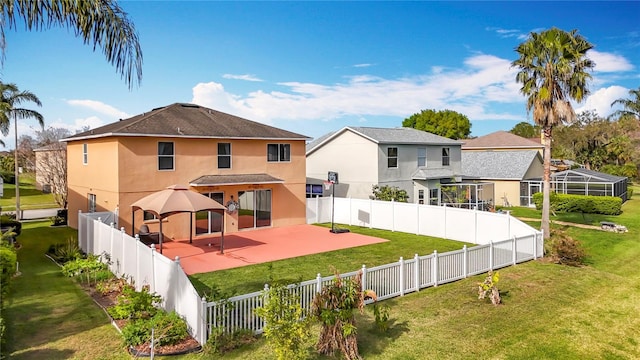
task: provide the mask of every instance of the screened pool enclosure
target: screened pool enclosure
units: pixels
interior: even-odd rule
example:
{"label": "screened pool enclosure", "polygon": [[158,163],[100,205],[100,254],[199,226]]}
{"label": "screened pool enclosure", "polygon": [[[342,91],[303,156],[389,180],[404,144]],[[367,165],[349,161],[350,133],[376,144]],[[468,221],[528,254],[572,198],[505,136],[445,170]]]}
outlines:
{"label": "screened pool enclosure", "polygon": [[[578,168],[555,173],[551,175],[551,190],[557,193],[581,195],[604,196],[614,196],[622,198],[623,202],[627,200],[627,191],[628,179],[625,177],[616,176],[582,168]],[[523,180],[520,187],[520,198],[521,206],[533,206],[533,194],[542,191],[542,178]]]}

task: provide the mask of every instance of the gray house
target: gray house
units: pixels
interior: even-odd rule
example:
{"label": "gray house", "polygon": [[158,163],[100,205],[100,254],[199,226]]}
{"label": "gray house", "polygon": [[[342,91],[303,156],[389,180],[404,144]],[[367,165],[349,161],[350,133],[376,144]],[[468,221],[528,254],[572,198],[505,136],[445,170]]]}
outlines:
{"label": "gray house", "polygon": [[329,171],[338,172],[338,184],[335,188],[335,196],[367,199],[372,197],[372,185],[393,186],[406,190],[409,195],[409,202],[427,203],[431,202],[437,204],[440,198],[440,185],[461,180],[461,150],[462,142],[411,128],[345,127],[339,130],[325,135],[309,143],[306,148],[307,170],[307,197],[329,195],[323,184]]}

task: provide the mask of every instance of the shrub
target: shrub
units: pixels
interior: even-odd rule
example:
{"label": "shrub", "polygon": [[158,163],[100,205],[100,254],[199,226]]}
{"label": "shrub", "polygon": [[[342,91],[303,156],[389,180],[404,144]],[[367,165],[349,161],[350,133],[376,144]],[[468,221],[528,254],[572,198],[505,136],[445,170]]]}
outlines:
{"label": "shrub", "polygon": [[15,184],[15,175],[13,172],[7,171],[0,171],[0,177],[2,177],[4,183],[9,184]]}
{"label": "shrub", "polygon": [[21,222],[7,215],[4,215],[0,216],[0,228],[4,229],[2,231],[6,231],[6,229],[13,228],[13,232],[15,232],[15,236],[19,236],[21,234],[22,224]]}
{"label": "shrub", "polygon": [[306,316],[305,312],[300,304],[300,297],[286,286],[278,284],[272,287],[264,292],[265,300],[264,306],[256,309],[256,314],[265,319],[264,334],[276,353],[276,357],[281,360],[296,359],[303,359],[307,358],[307,350],[305,344],[310,336],[309,326],[310,324],[310,318]]}
{"label": "shrub", "polygon": [[128,284],[125,278],[120,278],[112,277],[101,281],[96,284],[96,289],[102,296],[112,293],[116,293],[120,294],[124,292],[124,289],[128,287],[132,289],[132,286]]}
{"label": "shrub", "polygon": [[552,230],[550,235],[550,239],[548,242],[548,257],[554,262],[558,264],[563,264],[573,266],[578,266],[583,265],[586,257],[586,253],[580,243],[566,234],[560,231]]}
{"label": "shrub", "polygon": [[95,282],[109,277],[110,273],[106,264],[99,261],[99,258],[94,255],[90,255],[86,258],[76,259],[68,262],[63,265],[62,272],[65,276],[72,277],[77,277],[80,279],[86,279],[87,284],[90,284],[92,280]]}
{"label": "shrub", "polygon": [[483,282],[478,283],[478,299],[482,300],[488,296],[490,298],[492,305],[497,305],[501,303],[501,299],[499,289],[497,288],[497,284],[499,280],[499,272],[494,272],[490,270],[485,278]]}
{"label": "shrub", "polygon": [[116,305],[107,309],[112,318],[117,319],[149,319],[156,315],[158,308],[156,307],[162,300],[161,296],[154,293],[149,293],[149,287],[145,286],[139,292],[131,287],[124,287],[122,295],[119,296]]}
{"label": "shrub", "polygon": [[[0,291],[1,301],[4,302],[5,298],[9,293],[11,281],[16,272],[17,260],[17,255],[15,250],[12,246],[0,245],[0,266],[1,270],[0,281]],[[0,302],[0,308],[2,305]]]}
{"label": "shrub", "polygon": [[[571,212],[592,213],[610,215],[619,215],[622,211],[622,199],[618,197],[608,196],[575,195],[571,194],[564,194],[550,193],[550,202],[551,208],[558,212]],[[532,196],[538,210],[542,209],[542,204],[543,198],[542,193],[537,193]]]}
{"label": "shrub", "polygon": [[135,346],[150,342],[152,337],[152,329],[153,333],[154,346],[174,345],[185,339],[189,336],[187,324],[175,311],[168,313],[164,311],[159,311],[152,319],[136,319],[129,322],[122,328],[122,333],[124,340],[126,346]]}
{"label": "shrub", "polygon": [[376,302],[372,307],[374,315],[375,324],[377,329],[382,332],[386,332],[389,328],[389,324],[390,306],[386,304],[385,305],[381,305]]}
{"label": "shrub", "polygon": [[73,238],[69,238],[66,243],[53,244],[49,247],[48,254],[57,262],[62,264],[66,263],[70,261],[81,259],[84,255],[79,246],[77,242]]}

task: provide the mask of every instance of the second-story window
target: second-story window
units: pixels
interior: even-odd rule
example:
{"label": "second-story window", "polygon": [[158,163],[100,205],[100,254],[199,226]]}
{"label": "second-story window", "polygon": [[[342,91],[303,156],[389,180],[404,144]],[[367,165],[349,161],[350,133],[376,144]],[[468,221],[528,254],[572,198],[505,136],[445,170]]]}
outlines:
{"label": "second-story window", "polygon": [[417,148],[417,165],[418,167],[422,167],[426,166],[426,148],[422,147],[418,147],[420,148]]}
{"label": "second-story window", "polygon": [[289,162],[291,159],[290,144],[267,144],[267,158],[268,162]]}
{"label": "second-story window", "polygon": [[398,166],[398,148],[396,147],[390,147],[388,148],[387,148],[388,168],[397,168]]}
{"label": "second-story window", "polygon": [[89,144],[85,143],[83,145],[83,163],[84,165],[88,164],[88,145]]}
{"label": "second-story window", "polygon": [[231,144],[229,143],[218,143],[218,168],[221,169],[227,169],[231,168]]}
{"label": "second-story window", "polygon": [[445,166],[449,166],[450,164],[450,148],[442,148],[442,165]]}
{"label": "second-story window", "polygon": [[158,170],[174,170],[174,159],[175,155],[174,148],[174,142],[158,142]]}

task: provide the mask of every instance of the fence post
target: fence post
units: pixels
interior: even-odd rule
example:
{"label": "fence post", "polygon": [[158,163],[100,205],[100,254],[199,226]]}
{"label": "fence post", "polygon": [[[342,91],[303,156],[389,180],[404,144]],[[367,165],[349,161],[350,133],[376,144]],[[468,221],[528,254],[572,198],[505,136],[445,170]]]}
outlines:
{"label": "fence post", "polygon": [[156,271],[155,268],[155,257],[157,253],[156,251],[155,244],[152,244],[151,247],[152,252],[151,253],[151,282],[150,287],[151,285],[150,293],[154,293],[156,291],[155,280]]}
{"label": "fence post", "polygon": [[316,197],[315,200],[315,223],[319,223],[319,205],[320,203],[319,198]]}
{"label": "fence post", "polygon": [[534,260],[537,259],[537,234],[534,232],[532,239],[533,243],[533,250]]}
{"label": "fence post", "polygon": [[468,250],[466,245],[464,245],[463,248],[463,256],[464,260],[463,267],[463,272],[464,278],[467,278],[468,276]]}
{"label": "fence post", "polygon": [[125,273],[125,259],[126,249],[124,239],[125,232],[125,228],[121,226],[120,233],[121,231],[120,237],[120,241],[122,249],[122,254],[121,259],[122,268],[118,277],[119,277]]}
{"label": "fence post", "polygon": [[494,258],[493,260],[494,254],[494,249],[493,242],[491,239],[489,245],[490,245],[489,250],[490,248],[489,259],[489,270],[493,270],[494,268]]}
{"label": "fence post", "polygon": [[353,224],[352,213],[352,199],[353,198],[349,197],[349,225],[352,226]]}
{"label": "fence post", "polygon": [[361,291],[368,289],[367,284],[367,270],[366,265],[363,264],[362,267],[362,287]]}
{"label": "fence post", "polygon": [[391,209],[392,215],[391,213],[392,223],[392,232],[395,232],[396,225],[395,222],[395,203],[394,199],[391,199]]}
{"label": "fence post", "polygon": [[[474,243],[477,244],[478,244],[478,212],[477,207],[478,206],[474,207],[474,230],[475,228],[474,235]],[[465,272],[465,276],[466,278],[466,274]]]}
{"label": "fence post", "polygon": [[414,270],[415,286],[416,292],[419,292],[420,290],[421,283],[420,278],[420,261],[419,256],[418,254],[414,254],[415,264]]}
{"label": "fence post", "polygon": [[209,331],[207,311],[207,301],[204,295],[201,299],[199,312],[198,317],[200,321],[199,340],[201,345],[207,342],[209,335]]}
{"label": "fence post", "polygon": [[316,293],[318,293],[318,294],[322,292],[322,278],[320,273],[318,273],[316,279]]}
{"label": "fence post", "polygon": [[176,256],[174,261],[175,267],[174,271],[176,275],[172,277],[172,282],[173,280],[174,284],[170,284],[170,288],[172,289],[173,305],[173,310],[177,309],[177,305],[179,297],[180,287],[178,282],[179,280],[179,273],[181,270],[180,260],[179,256]]}
{"label": "fence post", "polygon": [[403,296],[404,294],[404,290],[405,284],[404,280],[405,276],[405,265],[403,257],[400,257],[399,261],[400,269],[400,295]]}
{"label": "fence post", "polygon": [[372,229],[373,220],[373,213],[372,209],[373,201],[372,199],[369,199],[369,228]]}
{"label": "fence post", "polygon": [[[82,248],[82,244],[83,240],[86,240],[86,226],[82,226],[82,211],[78,209],[78,228],[79,232],[78,241],[78,246],[85,251],[88,249],[84,249]],[[83,235],[83,229],[85,233]]]}
{"label": "fence post", "polygon": [[[134,242],[136,254],[136,259],[139,259],[140,253],[139,249],[141,244],[140,241],[139,234],[135,234],[134,237],[135,241]],[[141,278],[140,269],[140,261],[136,261],[136,279],[140,279]]]}
{"label": "fence post", "polygon": [[438,254],[437,250],[434,250],[433,257],[433,279],[434,287],[437,287],[438,285]]}
{"label": "fence post", "polygon": [[417,203],[415,204],[416,208],[416,220],[417,224],[416,229],[416,235],[420,235],[420,205]]}
{"label": "fence post", "polygon": [[446,203],[444,206],[443,204],[444,212],[444,239],[448,239],[447,234],[448,223],[447,220],[447,208]]}
{"label": "fence post", "polygon": [[513,244],[512,248],[513,250],[512,259],[513,265],[517,264],[517,239],[514,235],[513,240]]}

